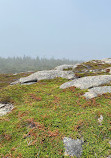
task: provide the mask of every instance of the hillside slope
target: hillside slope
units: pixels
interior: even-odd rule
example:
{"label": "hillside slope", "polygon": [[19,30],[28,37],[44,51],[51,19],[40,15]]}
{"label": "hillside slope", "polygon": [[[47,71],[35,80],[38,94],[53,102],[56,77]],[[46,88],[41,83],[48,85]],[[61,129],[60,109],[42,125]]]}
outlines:
{"label": "hillside slope", "polygon": [[[13,110],[5,115],[0,117],[0,153],[1,153],[0,157],[4,158],[8,157],[9,158],[55,158],[70,157],[70,155],[65,156],[64,154],[65,150],[63,141],[64,137],[83,140],[82,151],[81,157],[84,158],[88,157],[89,158],[103,158],[109,157],[111,154],[111,93],[108,93],[100,95],[91,99],[86,99],[84,95],[89,89],[80,89],[73,86],[64,89],[60,89],[60,86],[66,82],[70,80],[61,78],[48,79],[42,80],[30,85],[25,84],[21,84],[9,85],[13,82],[21,77],[24,77],[30,75],[22,73],[23,74],[12,75],[14,74],[0,74],[0,103],[4,104],[9,103],[14,106]],[[110,75],[109,67],[111,67],[111,63],[103,63],[99,61],[91,62],[79,64],[72,70],[78,79],[85,76],[98,75]],[[102,86],[110,86],[111,84],[110,82]],[[64,69],[63,71],[68,71],[68,69]]]}

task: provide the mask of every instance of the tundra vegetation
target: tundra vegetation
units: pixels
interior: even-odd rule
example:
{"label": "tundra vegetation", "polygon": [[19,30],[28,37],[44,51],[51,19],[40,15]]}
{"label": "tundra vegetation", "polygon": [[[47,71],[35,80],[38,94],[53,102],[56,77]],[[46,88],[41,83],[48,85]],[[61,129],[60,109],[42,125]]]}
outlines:
{"label": "tundra vegetation", "polygon": [[[83,95],[87,90],[81,90],[78,88],[72,87],[64,89],[59,88],[62,84],[68,81],[68,79],[57,78],[50,80],[43,80],[31,85],[22,85],[18,84],[14,85],[8,85],[12,82],[21,77],[28,76],[31,72],[27,73],[14,74],[0,74],[0,103],[10,103],[14,105],[14,109],[6,115],[0,117],[0,153],[1,153],[0,157],[5,158],[56,158],[71,157],[69,156],[64,156],[65,148],[64,150],[63,137],[69,137],[75,139],[79,138],[84,140],[83,147],[82,158],[105,158],[111,155],[111,116],[111,93],[104,94],[95,98],[87,100]],[[80,78],[81,74],[81,70],[84,76],[86,72],[82,71],[83,67],[82,65],[76,68],[76,72]],[[91,65],[87,63],[88,66],[92,67],[92,69],[100,69],[101,65]],[[102,116],[102,122],[98,121]],[[108,66],[104,65],[105,69]]]}

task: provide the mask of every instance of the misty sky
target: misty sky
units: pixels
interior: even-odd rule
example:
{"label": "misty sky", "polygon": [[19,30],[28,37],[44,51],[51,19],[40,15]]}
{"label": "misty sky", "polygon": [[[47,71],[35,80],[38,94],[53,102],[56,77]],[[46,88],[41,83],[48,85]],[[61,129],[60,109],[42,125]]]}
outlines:
{"label": "misty sky", "polygon": [[25,56],[23,55],[34,57],[38,56],[43,57],[52,58],[50,57],[59,58],[80,59],[84,60],[91,59],[95,59],[111,57],[111,0],[0,0],[0,57]]}

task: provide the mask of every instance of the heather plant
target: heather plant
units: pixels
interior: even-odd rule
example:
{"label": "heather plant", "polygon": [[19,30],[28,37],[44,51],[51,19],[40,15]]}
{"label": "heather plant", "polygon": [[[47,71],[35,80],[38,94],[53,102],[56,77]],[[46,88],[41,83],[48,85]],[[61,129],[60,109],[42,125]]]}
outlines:
{"label": "heather plant", "polygon": [[[19,84],[11,86],[6,84],[6,85],[1,86],[0,93],[0,98],[1,102],[4,100],[14,104],[14,109],[6,115],[0,117],[0,153],[1,153],[0,157],[4,158],[8,157],[21,158],[34,158],[38,157],[43,158],[47,157],[51,158],[60,157],[65,157],[64,154],[65,148],[64,150],[63,137],[69,137],[75,139],[79,138],[84,140],[83,147],[82,158],[91,157],[107,157],[110,153],[110,146],[109,142],[111,139],[111,129],[110,125],[111,121],[111,99],[111,94],[105,94],[93,99],[87,100],[82,95],[88,90],[81,90],[75,87],[68,88],[63,90],[59,88],[61,84],[69,80],[65,79],[57,78],[52,80],[46,80],[40,81],[35,84],[29,85],[21,85]],[[103,116],[103,120],[102,125],[97,121],[101,114]],[[10,83],[14,78],[8,77],[3,83],[8,82],[10,78]],[[19,75],[21,76],[27,75],[23,73]],[[19,76],[15,75],[14,79]]]}

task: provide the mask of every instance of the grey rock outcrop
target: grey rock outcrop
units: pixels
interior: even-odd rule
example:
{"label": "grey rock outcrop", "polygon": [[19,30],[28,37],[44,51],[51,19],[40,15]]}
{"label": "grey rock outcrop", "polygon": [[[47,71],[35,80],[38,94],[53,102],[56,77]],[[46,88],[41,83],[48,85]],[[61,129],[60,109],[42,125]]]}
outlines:
{"label": "grey rock outcrop", "polygon": [[100,60],[104,62],[104,63],[111,64],[111,58],[107,58]]}
{"label": "grey rock outcrop", "polygon": [[70,65],[64,64],[65,65],[61,65],[54,68],[56,70],[62,71],[66,69],[67,70],[68,69],[72,69],[74,65]]}
{"label": "grey rock outcrop", "polygon": [[66,64],[58,66],[53,69],[57,70],[62,71],[70,69],[68,70],[72,69],[73,70],[79,65],[81,64],[79,63],[72,65],[68,65]]}
{"label": "grey rock outcrop", "polygon": [[75,139],[77,140],[66,137],[64,137],[63,142],[65,146],[65,156],[73,156],[80,157],[82,153],[82,146],[83,142],[79,139]]}
{"label": "grey rock outcrop", "polygon": [[71,71],[65,71],[51,70],[45,70],[43,71],[39,71],[32,74],[27,77],[20,78],[20,79],[10,84],[15,84],[19,83],[24,84],[22,83],[36,82],[40,80],[49,79],[53,79],[57,77],[59,77],[69,79],[74,79],[75,77],[74,73]]}
{"label": "grey rock outcrop", "polygon": [[98,76],[89,76],[76,79],[73,80],[65,83],[60,86],[61,89],[64,89],[69,87],[74,86],[81,89],[86,89],[99,86],[100,85],[108,83],[111,81],[111,75],[100,75]]}
{"label": "grey rock outcrop", "polygon": [[13,109],[13,105],[11,104],[1,104],[0,102],[0,116],[2,116],[6,114],[12,110]]}
{"label": "grey rock outcrop", "polygon": [[111,86],[105,86],[101,87],[95,87],[88,90],[89,91],[85,93],[84,96],[88,99],[89,99],[99,96],[97,95],[101,95],[105,93],[111,93]]}

